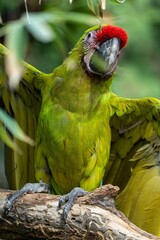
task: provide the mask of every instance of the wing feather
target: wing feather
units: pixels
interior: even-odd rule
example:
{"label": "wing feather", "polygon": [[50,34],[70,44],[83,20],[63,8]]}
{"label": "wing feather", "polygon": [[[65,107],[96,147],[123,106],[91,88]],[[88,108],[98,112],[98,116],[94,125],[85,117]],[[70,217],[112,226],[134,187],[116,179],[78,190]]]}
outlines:
{"label": "wing feather", "polygon": [[[155,135],[160,138],[160,100],[152,98],[140,99],[129,99],[121,98],[115,95],[110,99],[111,117],[110,121],[110,125],[112,132],[112,137],[110,157],[110,162],[107,166],[105,177],[105,182],[109,182],[112,178],[112,183],[119,186],[123,189],[125,185],[124,178],[127,176],[125,180],[127,182],[131,174],[131,170],[135,164],[133,161],[129,161],[140,147],[147,143],[150,143],[150,141]],[[114,174],[110,174],[111,170]],[[123,184],[120,184],[122,180]]]}
{"label": "wing feather", "polygon": [[[4,46],[0,44],[0,91],[1,95],[0,103],[1,107],[7,111],[19,124],[25,133],[31,138],[35,141],[37,124],[41,103],[41,93],[40,89],[46,84],[47,79],[47,75],[41,72],[27,63],[23,62],[24,71],[21,82],[16,90],[12,90],[8,88],[7,81],[7,76],[5,72],[4,61],[5,55],[9,54],[9,52]],[[18,189],[22,187],[26,182],[35,182],[34,165],[34,147],[29,145],[14,138],[12,139],[18,146],[22,153],[22,154],[12,150],[6,146],[5,149],[5,165],[6,173],[8,180],[10,188],[14,189]]]}
{"label": "wing feather", "polygon": [[155,235],[160,235],[160,219],[159,221],[160,208],[159,204],[160,198],[160,190],[159,186],[160,180],[160,100],[152,98],[133,100],[121,98],[114,96],[111,100],[111,112],[112,114],[110,124],[112,131],[112,137],[110,158],[105,175],[105,182],[109,182],[120,187],[121,191],[116,200],[117,208],[122,211],[130,220],[141,228]]}

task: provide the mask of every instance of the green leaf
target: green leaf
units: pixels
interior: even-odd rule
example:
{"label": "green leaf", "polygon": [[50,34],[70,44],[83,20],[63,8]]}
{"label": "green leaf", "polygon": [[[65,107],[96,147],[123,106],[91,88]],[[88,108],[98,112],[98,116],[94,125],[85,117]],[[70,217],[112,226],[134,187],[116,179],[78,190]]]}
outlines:
{"label": "green leaf", "polygon": [[125,0],[116,0],[117,2],[121,4],[125,2]]}
{"label": "green leaf", "polygon": [[19,60],[24,58],[25,51],[26,47],[26,35],[24,27],[24,25],[23,21],[17,21],[19,20],[11,22],[7,26],[7,33],[5,41],[7,46],[16,56]]}
{"label": "green leaf", "polygon": [[48,23],[46,19],[42,17],[44,16],[42,15],[34,14],[30,14],[29,17],[29,22],[26,26],[28,30],[37,40],[43,42],[43,43],[47,43],[53,40],[54,38],[54,33],[51,27]]}
{"label": "green leaf", "polygon": [[112,3],[118,4],[122,4],[125,3],[125,0],[112,0]]}
{"label": "green leaf", "polygon": [[100,17],[102,18],[103,16],[102,4],[101,0],[87,0],[87,2],[88,6],[91,11],[95,16]]}
{"label": "green leaf", "polygon": [[[34,145],[34,141],[25,134],[16,121],[12,118],[5,112],[1,109],[0,110],[0,121],[4,124],[5,124],[6,127],[14,136],[15,137],[20,140],[29,144],[33,146]],[[1,130],[2,132],[2,127]]]}
{"label": "green leaf", "polygon": [[26,36],[23,24],[21,21],[16,21],[9,23],[7,27],[8,28],[8,32],[5,39],[6,46],[12,51],[6,56],[5,60],[5,67],[7,74],[9,78],[9,84],[11,88],[16,88],[21,78],[23,71],[23,69],[22,62],[20,61],[23,57],[24,59],[26,44]]}
{"label": "green leaf", "polygon": [[21,154],[22,153],[20,149],[18,147],[14,142],[13,140],[7,132],[5,128],[1,123],[0,126],[0,137],[4,143],[14,150]]}

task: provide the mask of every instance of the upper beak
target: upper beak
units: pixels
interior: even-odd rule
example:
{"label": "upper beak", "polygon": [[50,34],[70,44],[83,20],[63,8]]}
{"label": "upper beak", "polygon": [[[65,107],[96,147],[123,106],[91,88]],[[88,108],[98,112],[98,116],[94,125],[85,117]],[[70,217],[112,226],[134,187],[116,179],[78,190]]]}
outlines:
{"label": "upper beak", "polygon": [[96,74],[104,76],[111,75],[112,75],[113,72],[116,66],[118,58],[120,51],[120,41],[118,38],[114,37],[114,38],[109,39],[104,42],[100,44],[98,49],[96,49],[92,56],[91,55],[89,66],[91,71]]}

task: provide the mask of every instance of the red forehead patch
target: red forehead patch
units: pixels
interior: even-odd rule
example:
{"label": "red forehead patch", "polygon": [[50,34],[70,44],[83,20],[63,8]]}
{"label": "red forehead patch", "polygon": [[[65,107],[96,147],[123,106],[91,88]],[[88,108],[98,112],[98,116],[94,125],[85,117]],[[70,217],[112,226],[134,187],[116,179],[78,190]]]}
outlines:
{"label": "red forehead patch", "polygon": [[120,46],[121,48],[125,47],[126,44],[128,39],[128,36],[125,30],[120,27],[111,25],[107,25],[103,27],[102,26],[102,30],[101,28],[97,33],[97,41],[104,41],[110,38],[116,37],[120,39],[121,40],[121,44]]}

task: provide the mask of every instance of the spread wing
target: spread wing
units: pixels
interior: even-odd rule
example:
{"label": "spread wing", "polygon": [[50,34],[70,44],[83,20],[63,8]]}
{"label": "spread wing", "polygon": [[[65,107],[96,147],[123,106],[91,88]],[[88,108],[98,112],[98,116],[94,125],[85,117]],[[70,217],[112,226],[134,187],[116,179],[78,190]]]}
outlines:
{"label": "spread wing", "polygon": [[[129,161],[140,147],[149,142],[156,136],[160,136],[160,100],[152,98],[140,99],[129,99],[121,98],[115,95],[110,99],[110,116],[111,114],[110,124],[112,131],[112,141],[111,146],[110,161],[107,167],[106,172],[105,178],[107,182],[112,182],[113,184],[117,184],[123,189],[126,183],[129,178],[131,173],[130,169],[133,167],[134,163]],[[123,178],[121,177],[123,174]]]}
{"label": "spread wing", "polygon": [[110,125],[112,129],[112,141],[109,165],[107,167],[105,178],[105,182],[110,182],[120,187],[121,191],[117,198],[116,202],[118,207],[130,220],[141,228],[156,235],[160,234],[159,224],[160,225],[159,215],[160,209],[159,205],[160,197],[160,118],[160,100],[152,98],[149,98],[137,100],[133,100],[121,98],[114,96],[111,100],[111,116]]}
{"label": "spread wing", "polygon": [[[20,126],[24,131],[31,139],[35,140],[35,136],[36,132],[37,122],[41,104],[41,95],[40,88],[45,82],[46,75],[36,69],[27,63],[23,62],[24,69],[24,73],[21,81],[17,89],[13,91],[8,88],[7,83],[7,77],[4,66],[4,61],[5,55],[9,54],[9,51],[2,45],[0,45],[0,106],[6,111],[18,122]],[[15,189],[22,187],[27,181],[34,182],[34,147],[15,138],[12,139],[16,144],[20,150],[20,152],[14,151],[5,146],[5,155],[6,173],[8,180],[10,188]]]}

